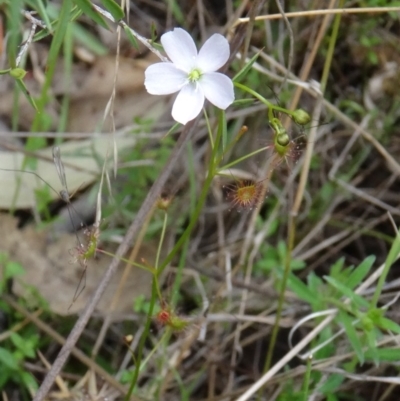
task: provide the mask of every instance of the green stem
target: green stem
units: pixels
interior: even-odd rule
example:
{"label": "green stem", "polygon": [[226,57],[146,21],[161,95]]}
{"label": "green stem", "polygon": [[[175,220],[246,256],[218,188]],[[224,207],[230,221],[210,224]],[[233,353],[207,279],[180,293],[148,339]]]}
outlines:
{"label": "green stem", "polygon": [[154,275],[152,283],[152,294],[149,307],[145,328],[140,340],[138,348],[138,355],[136,361],[134,374],[127,393],[123,401],[130,401],[131,397],[139,376],[142,358],[145,343],[149,336],[154,308],[157,297],[158,291],[158,284],[157,279]]}
{"label": "green stem", "polygon": [[211,149],[214,149],[214,138],[213,140],[212,132],[208,116],[205,108],[203,108],[203,112],[204,114],[207,127],[207,129],[210,141]]}
{"label": "green stem", "polygon": [[271,146],[267,146],[252,152],[246,155],[231,162],[226,165],[219,168],[217,174],[222,171],[228,169],[233,166],[255,155],[271,148]]}
{"label": "green stem", "polygon": [[249,93],[256,98],[266,105],[269,109],[279,111],[283,113],[292,115],[293,112],[290,111],[286,109],[276,105],[272,103],[266,99],[257,92],[246,86],[237,82],[234,82],[234,86],[244,91]]}
{"label": "green stem", "polygon": [[[127,264],[140,268],[149,272],[153,274],[154,275],[156,274],[156,270],[154,268],[137,263],[131,261],[125,258],[120,257],[119,260]],[[114,256],[115,258],[115,254],[112,253],[104,250],[102,249],[96,248],[96,252],[104,254],[113,258]]]}
{"label": "green stem", "polygon": [[309,399],[309,392],[311,372],[312,357],[308,357],[307,360],[307,368],[304,379],[303,388],[303,400],[306,401]]}
{"label": "green stem", "polygon": [[164,218],[162,230],[160,239],[157,251],[155,263],[155,267],[156,271],[158,269],[159,261],[160,256],[163,242],[164,240],[167,223],[168,218],[168,214],[166,211],[164,214]]}

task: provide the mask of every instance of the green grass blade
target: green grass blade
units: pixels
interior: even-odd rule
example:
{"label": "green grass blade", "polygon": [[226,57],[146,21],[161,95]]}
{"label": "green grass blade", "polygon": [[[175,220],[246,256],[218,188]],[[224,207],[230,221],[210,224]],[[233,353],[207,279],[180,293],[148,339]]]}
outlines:
{"label": "green grass blade", "polygon": [[367,350],[364,355],[366,360],[371,360],[375,357],[377,357],[380,361],[393,362],[398,362],[400,359],[400,348],[382,348],[380,349],[375,349],[374,351],[370,350]]}
{"label": "green grass blade", "polygon": [[139,50],[139,47],[136,39],[132,33],[130,29],[127,25],[124,24],[124,27],[123,27],[128,39],[132,45],[132,46],[138,50]]}
{"label": "green grass blade", "polygon": [[42,20],[43,20],[50,32],[48,33],[51,33],[51,22],[48,13],[44,4],[42,0],[36,0],[37,6],[37,10]]}
{"label": "green grass blade", "polygon": [[[48,100],[49,92],[55,71],[56,64],[60,54],[60,50],[63,43],[66,31],[70,22],[70,13],[72,8],[72,4],[71,0],[64,0],[60,11],[59,20],[49,51],[47,63],[46,78],[42,88],[41,94],[37,104],[38,106],[38,113],[36,115],[32,125],[32,131],[36,132],[41,129],[44,124],[46,124],[45,117],[46,117],[43,112],[46,104]],[[35,149],[39,148],[35,144],[34,138],[28,138],[27,145],[28,149]]]}
{"label": "green grass blade", "polygon": [[25,96],[34,109],[38,112],[38,108],[34,100],[30,94],[23,81],[19,79],[16,79],[15,81],[17,86],[19,89]]}
{"label": "green grass blade", "polygon": [[75,40],[80,43],[90,51],[94,53],[97,57],[98,56],[106,55],[109,51],[107,47],[103,45],[99,39],[81,25],[79,23],[73,22],[72,25],[72,33]]}
{"label": "green grass blade", "polygon": [[104,7],[114,18],[117,21],[121,20],[124,16],[124,12],[120,6],[113,0],[100,0]]}
{"label": "green grass blade", "polygon": [[92,3],[88,0],[73,0],[74,2],[82,11],[85,14],[90,18],[97,24],[108,30],[109,30],[109,28],[107,24],[103,18],[93,7]]}
{"label": "green grass blade", "polygon": [[244,78],[250,70],[253,65],[263,50],[262,48],[260,51],[256,53],[242,69],[234,76],[232,80],[235,82],[240,82],[242,78]]}
{"label": "green grass blade", "polygon": [[14,0],[9,2],[8,9],[9,14],[7,20],[7,50],[9,61],[10,67],[16,67],[15,63],[17,55],[17,50],[20,44],[21,40],[20,28],[21,20],[22,16],[20,11],[23,7],[23,4],[21,0]]}
{"label": "green grass blade", "polygon": [[375,260],[375,256],[368,256],[364,261],[359,264],[350,275],[346,282],[346,287],[350,289],[354,288],[362,282],[369,272]]}

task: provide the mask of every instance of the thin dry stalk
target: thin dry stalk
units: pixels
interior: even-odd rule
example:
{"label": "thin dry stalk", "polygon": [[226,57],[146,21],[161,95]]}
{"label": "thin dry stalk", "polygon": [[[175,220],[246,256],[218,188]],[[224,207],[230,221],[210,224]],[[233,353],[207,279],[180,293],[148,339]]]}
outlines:
{"label": "thin dry stalk", "polygon": [[[306,11],[285,13],[287,18],[306,17],[312,17],[322,15],[349,14],[376,13],[381,13],[396,12],[400,11],[400,7],[366,7],[364,8],[349,8],[312,10]],[[270,14],[256,17],[256,21],[270,20],[274,20],[283,18],[281,14]],[[232,27],[233,28],[239,25],[249,22],[249,18],[245,17],[246,18],[239,18]]]}

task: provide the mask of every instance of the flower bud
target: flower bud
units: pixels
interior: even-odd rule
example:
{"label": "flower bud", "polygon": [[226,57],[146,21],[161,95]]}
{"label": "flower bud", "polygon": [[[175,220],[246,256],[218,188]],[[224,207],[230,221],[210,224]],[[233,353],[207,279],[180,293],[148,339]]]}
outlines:
{"label": "flower bud", "polygon": [[162,196],[158,199],[157,204],[157,208],[164,211],[167,211],[173,199],[173,197],[171,196]]}
{"label": "flower bud", "polygon": [[18,79],[23,79],[25,77],[26,73],[27,72],[23,69],[21,68],[13,68],[12,70],[11,68],[10,74],[13,78]]}
{"label": "flower bud", "polygon": [[310,116],[305,110],[301,109],[296,109],[292,114],[292,116],[295,122],[300,125],[304,125],[308,124],[311,120],[311,118]]}

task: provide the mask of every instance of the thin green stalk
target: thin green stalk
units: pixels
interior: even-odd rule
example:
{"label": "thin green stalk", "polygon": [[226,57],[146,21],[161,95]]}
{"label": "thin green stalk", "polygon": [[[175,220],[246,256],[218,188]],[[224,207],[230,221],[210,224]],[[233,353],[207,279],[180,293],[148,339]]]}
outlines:
{"label": "thin green stalk", "polygon": [[207,113],[206,109],[204,107],[203,109],[203,113],[205,117],[205,121],[207,126],[207,129],[210,141],[211,149],[214,149],[214,140],[212,134],[212,132],[209,119]]}
{"label": "thin green stalk", "polygon": [[272,110],[273,110],[281,112],[292,116],[294,112],[287,109],[274,104],[266,99],[258,93],[250,88],[244,85],[237,82],[234,82],[234,86],[246,92],[247,92],[259,100],[266,105],[269,109],[269,117],[271,120]]}
{"label": "thin green stalk", "polygon": [[152,319],[155,303],[157,298],[158,290],[158,285],[157,278],[158,277],[154,276],[152,282],[152,294],[149,307],[145,328],[139,342],[138,350],[138,354],[136,360],[135,368],[133,376],[127,393],[125,397],[124,396],[124,401],[130,401],[131,397],[139,376],[142,358],[145,343],[150,333]]}
{"label": "thin green stalk", "polygon": [[[250,88],[244,85],[237,82],[234,82],[234,86],[250,94],[259,100],[263,103],[268,107],[275,108],[275,105],[270,102],[258,93]],[[277,109],[279,112],[280,107],[278,107]]]}
{"label": "thin green stalk", "polygon": [[[271,365],[274,350],[277,338],[285,297],[285,291],[290,273],[290,269],[292,254],[294,248],[296,233],[296,218],[298,210],[292,210],[292,211],[289,217],[288,232],[288,244],[282,281],[279,295],[275,322],[272,331],[266,359],[264,367],[264,372],[268,371]],[[330,43],[324,67],[323,74],[321,81],[321,89],[323,94],[325,89],[333,57],[334,48],[337,40],[339,27],[341,19],[341,15],[337,14],[334,21]],[[341,0],[339,8],[344,6],[344,0]]]}
{"label": "thin green stalk", "polygon": [[243,129],[245,128],[247,131],[247,127],[243,126],[239,132],[235,137],[223,150],[223,151],[219,157],[217,164],[220,164],[224,158],[227,153],[234,147],[241,137],[245,131]]}
{"label": "thin green stalk", "polygon": [[[183,269],[186,263],[186,258],[189,247],[190,242],[188,238],[182,247],[182,250],[179,259],[178,266],[178,270],[176,274],[172,289],[170,303],[171,307],[175,308],[178,302],[179,290],[182,280],[183,273]],[[197,197],[196,188],[197,188],[196,181],[196,175],[194,161],[194,155],[192,143],[188,143],[187,147],[188,149],[188,162],[189,170],[188,172],[190,188],[190,197],[189,212],[191,216],[195,210]]]}
{"label": "thin green stalk", "polygon": [[221,171],[223,171],[255,155],[269,149],[270,147],[271,146],[267,146],[252,152],[229,163],[219,168],[217,174]]}
{"label": "thin green stalk", "polygon": [[[129,264],[147,271],[153,274],[154,276],[155,272],[155,269],[148,266],[143,265],[129,260],[121,257],[119,260],[127,264]],[[104,254],[113,258],[114,256],[115,258],[115,254],[112,253],[104,250],[102,249],[97,248],[96,251],[96,252]]]}
{"label": "thin green stalk", "polygon": [[312,357],[308,357],[307,360],[307,366],[306,364],[307,369],[305,374],[303,386],[303,399],[304,401],[308,401],[309,397],[310,389],[309,391],[310,383],[311,369]]}
{"label": "thin green stalk", "polygon": [[155,267],[156,271],[158,269],[159,261],[160,256],[162,247],[164,240],[167,223],[168,219],[168,215],[167,211],[165,211],[164,216],[163,226],[157,251],[155,263]]}

